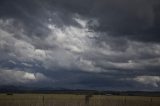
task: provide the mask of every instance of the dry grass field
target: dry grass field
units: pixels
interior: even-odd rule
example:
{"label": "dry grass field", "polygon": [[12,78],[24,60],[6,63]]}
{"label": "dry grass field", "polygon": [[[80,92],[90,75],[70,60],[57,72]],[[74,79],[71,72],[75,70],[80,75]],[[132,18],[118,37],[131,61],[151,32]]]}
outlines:
{"label": "dry grass field", "polygon": [[0,94],[0,106],[160,106],[160,97],[151,97],[133,96],[101,96],[95,95],[91,97],[86,99],[86,96],[84,95],[80,95],[62,94],[16,94],[12,95]]}

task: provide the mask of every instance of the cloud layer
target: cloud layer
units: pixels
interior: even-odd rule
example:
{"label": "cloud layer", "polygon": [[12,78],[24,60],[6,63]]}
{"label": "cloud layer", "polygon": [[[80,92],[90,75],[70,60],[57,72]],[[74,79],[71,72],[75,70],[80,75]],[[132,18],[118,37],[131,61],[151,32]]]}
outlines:
{"label": "cloud layer", "polygon": [[159,80],[160,72],[160,40],[158,36],[160,27],[159,2],[158,0],[153,1],[147,0],[136,1],[122,0],[121,2],[114,0],[67,0],[69,1],[61,0],[41,0],[25,1],[17,0],[13,1],[5,0],[0,1],[0,80],[0,85],[13,84],[37,84],[37,86],[42,86],[46,82],[46,86],[65,88],[81,89],[126,90],[159,90],[160,86]]}

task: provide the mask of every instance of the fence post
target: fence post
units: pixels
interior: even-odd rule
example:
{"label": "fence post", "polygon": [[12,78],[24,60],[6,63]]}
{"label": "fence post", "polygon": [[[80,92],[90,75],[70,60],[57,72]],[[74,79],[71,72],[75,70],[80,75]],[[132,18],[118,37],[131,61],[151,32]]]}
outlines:
{"label": "fence post", "polygon": [[150,98],[150,106],[152,106],[152,98]]}
{"label": "fence post", "polygon": [[44,100],[44,96],[43,95],[42,102],[43,102],[43,106],[45,106]]}
{"label": "fence post", "polygon": [[86,106],[90,106],[89,105],[90,98],[94,95],[88,94],[90,95],[86,95],[85,98],[85,102]]}
{"label": "fence post", "polygon": [[124,99],[125,106],[126,106],[126,95]]}

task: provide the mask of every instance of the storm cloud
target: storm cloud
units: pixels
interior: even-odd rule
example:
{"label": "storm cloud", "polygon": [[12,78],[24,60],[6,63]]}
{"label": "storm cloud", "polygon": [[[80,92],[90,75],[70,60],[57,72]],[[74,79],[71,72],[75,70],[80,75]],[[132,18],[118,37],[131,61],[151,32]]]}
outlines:
{"label": "storm cloud", "polygon": [[42,0],[16,0],[12,1],[8,0],[1,0],[0,3],[0,76],[0,85],[15,84],[15,85],[36,84],[40,86],[46,82],[46,86],[50,86],[56,88],[87,89],[116,90],[159,90],[160,86],[160,36],[159,38],[160,30],[160,2],[157,0],[152,1],[150,0],[123,0],[119,1],[115,0]]}

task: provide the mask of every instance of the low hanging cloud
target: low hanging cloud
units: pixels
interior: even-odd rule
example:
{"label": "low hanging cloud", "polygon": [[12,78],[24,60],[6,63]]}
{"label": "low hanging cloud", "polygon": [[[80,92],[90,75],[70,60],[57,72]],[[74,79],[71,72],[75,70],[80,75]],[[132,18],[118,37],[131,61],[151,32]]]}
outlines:
{"label": "low hanging cloud", "polygon": [[138,76],[133,79],[134,80],[145,85],[149,85],[150,87],[150,85],[155,87],[159,87],[160,83],[160,76]]}
{"label": "low hanging cloud", "polygon": [[34,73],[18,70],[7,70],[1,69],[0,72],[0,79],[1,85],[12,84],[12,83],[16,84],[20,84],[35,83],[40,81],[44,81],[49,80],[46,76],[41,73]]}

